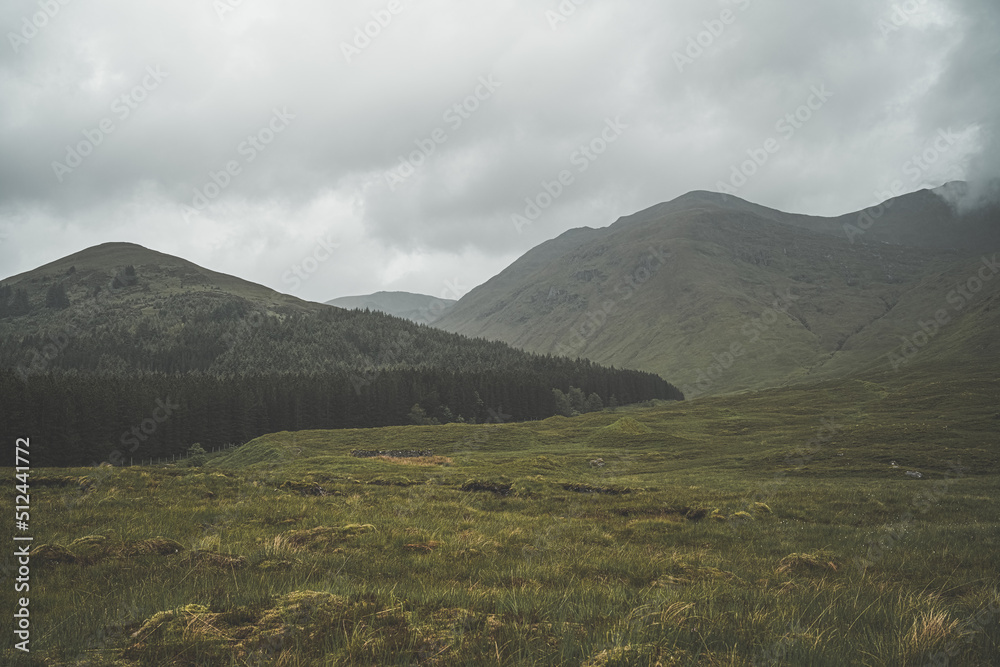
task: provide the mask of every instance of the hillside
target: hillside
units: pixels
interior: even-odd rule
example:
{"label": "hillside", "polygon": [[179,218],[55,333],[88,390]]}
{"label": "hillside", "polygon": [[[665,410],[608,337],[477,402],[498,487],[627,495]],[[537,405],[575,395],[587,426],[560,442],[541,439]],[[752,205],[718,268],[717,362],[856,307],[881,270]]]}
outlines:
{"label": "hillside", "polygon": [[346,309],[372,310],[403,318],[421,324],[431,324],[449,311],[456,301],[452,299],[440,299],[426,295],[403,292],[387,292],[383,291],[368,295],[342,297],[325,302],[328,305]]}
{"label": "hillside", "polygon": [[472,340],[378,312],[352,311],[300,300],[233,277],[209,271],[187,261],[128,244],[104,244],[0,282],[0,431],[32,434],[50,444],[34,460],[39,465],[92,463],[127,454],[139,459],[181,454],[196,441],[208,447],[239,443],[268,432],[300,429],[539,419],[567,410],[554,390],[577,397],[574,407],[581,412],[605,404],[683,398],[676,388],[654,374],[605,368],[590,362],[530,354],[499,342]]}
{"label": "hillside", "polygon": [[[863,234],[845,232],[845,225],[858,225],[872,209],[832,219],[787,214],[724,195],[697,191],[619,220],[606,228],[572,230],[533,249],[485,284],[471,291],[435,326],[450,331],[504,341],[530,351],[586,357],[600,363],[647,370],[673,378],[688,396],[773,386],[814,377],[833,377],[874,364],[889,363],[888,355],[919,328],[918,320],[948,306],[949,283],[973,278],[983,252],[1000,248],[1000,224],[996,209],[959,217],[935,192],[923,191],[888,201]],[[946,356],[967,357],[980,353],[975,332],[996,330],[998,312],[990,307],[1000,288],[1000,281],[987,281],[968,307],[950,313],[948,325],[961,320],[966,324],[945,327],[928,348]]]}

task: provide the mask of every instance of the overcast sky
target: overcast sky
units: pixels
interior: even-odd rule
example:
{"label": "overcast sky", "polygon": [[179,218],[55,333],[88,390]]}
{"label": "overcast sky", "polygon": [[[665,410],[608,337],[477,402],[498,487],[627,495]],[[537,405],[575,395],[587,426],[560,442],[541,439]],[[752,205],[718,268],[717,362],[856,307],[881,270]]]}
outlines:
{"label": "overcast sky", "polygon": [[694,190],[730,187],[744,199],[787,211],[832,215],[864,208],[899,181],[908,192],[959,178],[976,182],[999,176],[997,134],[1000,97],[1000,4],[995,0],[832,1],[692,0],[409,0],[342,3],[314,0],[3,0],[0,14],[0,276],[9,276],[102,242],[130,241],[312,300],[384,290],[409,290],[453,298],[495,274],[533,246],[572,227],[609,225],[617,218]]}

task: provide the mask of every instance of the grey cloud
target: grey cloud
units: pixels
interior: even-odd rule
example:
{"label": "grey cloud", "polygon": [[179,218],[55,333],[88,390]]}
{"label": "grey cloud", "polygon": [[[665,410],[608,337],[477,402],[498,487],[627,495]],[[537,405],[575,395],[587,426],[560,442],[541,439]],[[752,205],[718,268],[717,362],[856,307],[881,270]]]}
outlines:
{"label": "grey cloud", "polygon": [[[457,257],[512,257],[572,226],[596,226],[693,189],[713,189],[776,132],[775,121],[800,107],[813,86],[825,85],[836,94],[739,191],[740,196],[783,209],[833,215],[868,205],[940,128],[980,128],[976,145],[963,145],[922,177],[931,182],[960,171],[976,184],[998,176],[998,6],[991,0],[917,0],[923,9],[887,35],[878,23],[894,11],[891,2],[766,3],[758,1],[585,3],[552,30],[549,15],[559,2],[409,1],[349,63],[341,47],[389,4],[378,0],[345,6],[309,0],[287,5],[246,1],[220,19],[210,2],[142,2],[94,0],[70,2],[18,51],[0,43],[0,225],[10,231],[0,253],[11,274],[51,259],[43,230],[66,229],[66,243],[89,245],[116,239],[133,228],[136,238],[158,239],[139,230],[157,220],[183,221],[180,210],[217,177],[226,183],[198,219],[211,242],[168,238],[164,251],[196,257],[218,269],[236,264],[227,248],[259,248],[254,239],[269,238],[269,253],[291,258],[301,251],[282,230],[300,228],[359,234],[353,252],[374,269],[361,276],[337,269],[300,287],[312,299],[392,287],[391,257],[437,257],[418,279],[434,285],[444,280],[432,265],[453,265]],[[620,116],[630,128],[566,188],[533,224],[517,233],[510,218],[565,168],[574,150],[599,134],[606,118]],[[60,183],[52,166],[110,116],[115,130]],[[447,137],[413,174],[393,190],[385,176],[440,127]],[[149,66],[170,73],[124,120],[111,109],[116,99],[141,84]],[[242,275],[281,289],[284,260],[268,259],[268,250],[253,250]],[[276,107],[296,116],[253,161],[240,149],[248,138],[266,129]],[[484,75],[502,84],[455,128],[444,114],[474,93]],[[38,10],[37,0],[17,0],[0,7],[0,25],[7,36]],[[701,39],[702,52],[679,71],[676,55]],[[332,215],[320,204],[330,198],[345,204]],[[238,175],[220,175],[231,161],[240,169]]]}

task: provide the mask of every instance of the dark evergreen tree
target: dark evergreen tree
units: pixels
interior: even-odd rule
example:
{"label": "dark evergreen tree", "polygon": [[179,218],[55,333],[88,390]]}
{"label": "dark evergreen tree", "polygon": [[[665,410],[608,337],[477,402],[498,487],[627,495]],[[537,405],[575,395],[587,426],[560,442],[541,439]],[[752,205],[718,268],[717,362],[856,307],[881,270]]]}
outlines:
{"label": "dark evergreen tree", "polygon": [[47,289],[45,303],[46,307],[60,310],[70,307],[70,302],[64,284],[60,282],[55,282]]}

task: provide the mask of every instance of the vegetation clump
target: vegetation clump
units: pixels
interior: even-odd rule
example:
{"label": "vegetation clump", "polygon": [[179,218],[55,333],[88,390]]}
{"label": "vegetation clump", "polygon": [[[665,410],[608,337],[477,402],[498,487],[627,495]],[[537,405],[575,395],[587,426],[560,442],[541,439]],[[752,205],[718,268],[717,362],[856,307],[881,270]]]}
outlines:
{"label": "vegetation clump", "polygon": [[835,572],[839,570],[839,565],[825,552],[816,552],[814,553],[793,553],[781,559],[779,566],[776,571],[782,574],[789,573],[808,572],[831,571]]}
{"label": "vegetation clump", "polygon": [[350,537],[376,531],[375,525],[367,524],[348,524],[340,527],[332,527],[320,526],[310,529],[291,531],[275,538],[275,546],[287,545],[294,549],[320,550],[325,549]]}
{"label": "vegetation clump", "polygon": [[565,490],[580,493],[589,493],[611,495],[622,495],[634,493],[635,489],[627,487],[597,486],[584,483],[568,483],[561,486]]}
{"label": "vegetation clump", "polygon": [[151,554],[160,555],[170,555],[178,553],[185,550],[185,546],[174,540],[158,536],[158,537],[128,543],[121,549],[122,555],[129,556],[147,555]]}
{"label": "vegetation clump", "polygon": [[187,465],[193,467],[199,467],[204,466],[207,461],[207,454],[206,452],[200,443],[194,443],[187,451],[188,458],[186,460]]}
{"label": "vegetation clump", "polygon": [[622,417],[616,421],[602,428],[602,430],[627,434],[632,435],[643,435],[652,433],[652,429],[631,417]]}
{"label": "vegetation clump", "polygon": [[77,557],[65,547],[53,544],[43,544],[30,551],[29,555],[32,562],[47,563],[73,563],[77,562]]}
{"label": "vegetation clump", "polygon": [[300,482],[289,480],[280,485],[279,489],[285,489],[296,492],[304,496],[327,496],[329,492],[323,487],[317,483],[311,482]]}
{"label": "vegetation clump", "polygon": [[471,492],[490,492],[502,496],[509,496],[512,492],[512,483],[508,482],[502,482],[478,480],[469,480],[464,483],[460,487],[462,491]]}
{"label": "vegetation clump", "polygon": [[131,635],[123,657],[141,664],[172,666],[199,664],[326,664],[321,658],[331,642],[343,643],[354,656],[353,664],[376,664],[375,655],[400,654],[416,640],[405,615],[397,604],[384,605],[374,596],[341,596],[322,591],[298,590],[280,596],[263,607],[245,607],[219,613],[202,604],[187,604],[174,609],[156,612],[147,619]]}

